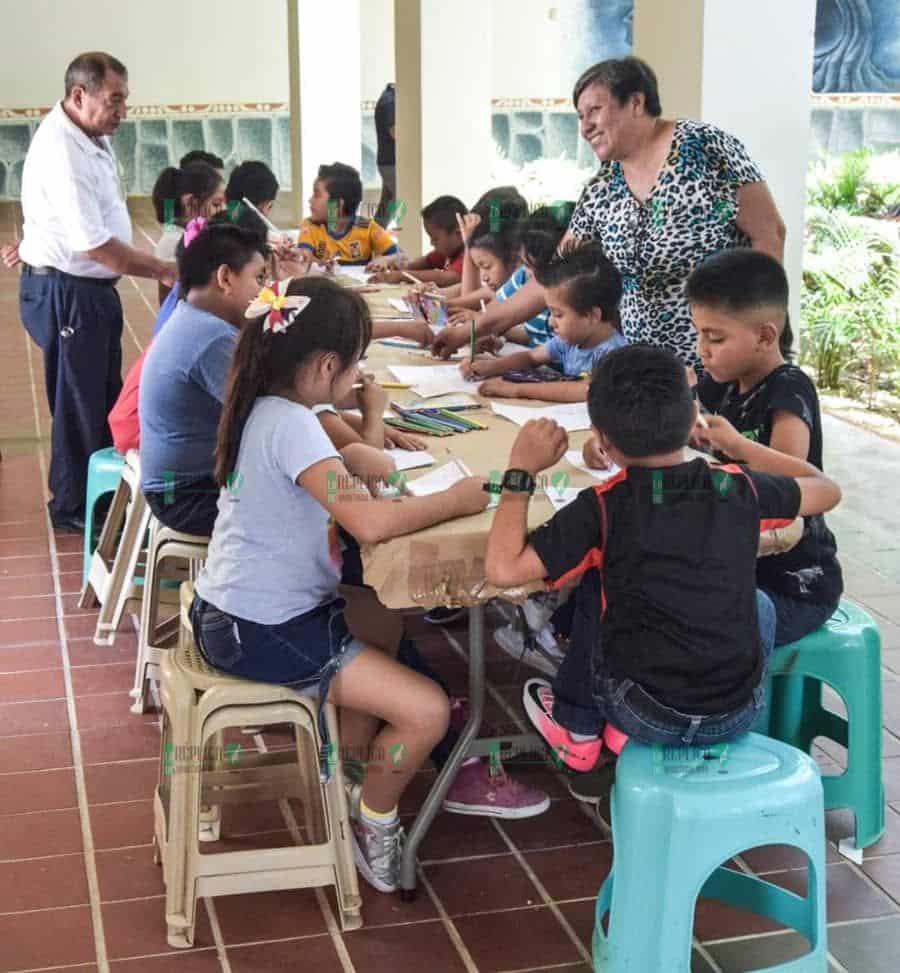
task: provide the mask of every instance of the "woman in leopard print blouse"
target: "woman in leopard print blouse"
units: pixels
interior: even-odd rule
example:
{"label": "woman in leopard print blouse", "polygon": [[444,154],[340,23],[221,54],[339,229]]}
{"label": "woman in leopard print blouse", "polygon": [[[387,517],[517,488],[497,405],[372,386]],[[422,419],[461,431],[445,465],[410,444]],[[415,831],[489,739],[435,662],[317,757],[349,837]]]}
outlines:
{"label": "woman in leopard print blouse", "polygon": [[[662,119],[656,76],[649,66],[636,57],[603,61],[585,72],[576,83],[573,96],[582,134],[601,163],[598,172],[583,190],[569,225],[566,239],[597,240],[623,276],[623,299],[620,307],[623,332],[630,342],[641,341],[671,349],[687,364],[699,366],[687,302],[683,295],[684,283],[695,266],[712,253],[734,246],[750,246],[782,259],[785,229],[765,180],[739,140],[709,123]],[[479,335],[530,317],[543,302],[540,289],[532,282],[504,303],[493,303],[476,318]],[[469,338],[468,328],[452,328],[439,334],[434,351],[449,354]]]}

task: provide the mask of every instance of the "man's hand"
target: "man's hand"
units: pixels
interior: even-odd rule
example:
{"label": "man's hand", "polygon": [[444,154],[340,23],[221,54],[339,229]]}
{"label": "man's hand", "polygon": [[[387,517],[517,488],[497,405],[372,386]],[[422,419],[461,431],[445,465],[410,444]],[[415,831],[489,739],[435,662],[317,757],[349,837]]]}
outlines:
{"label": "man's hand", "polygon": [[0,247],[0,259],[8,269],[14,269],[21,261],[19,254],[19,242],[17,241]]}
{"label": "man's hand", "polygon": [[564,454],[568,447],[568,435],[564,429],[552,419],[529,420],[520,431],[514,443],[510,454],[509,469],[521,469],[534,475],[554,465]]}
{"label": "man's hand", "polygon": [[162,262],[162,266],[157,279],[166,287],[173,288],[178,278],[178,271],[176,262]]}

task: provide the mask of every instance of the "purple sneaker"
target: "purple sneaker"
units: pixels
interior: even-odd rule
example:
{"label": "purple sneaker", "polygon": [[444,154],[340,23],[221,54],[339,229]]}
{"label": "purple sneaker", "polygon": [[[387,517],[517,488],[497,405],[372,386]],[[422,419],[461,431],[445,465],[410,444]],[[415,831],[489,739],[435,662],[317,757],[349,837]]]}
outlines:
{"label": "purple sneaker", "polygon": [[498,773],[492,773],[488,760],[481,759],[461,767],[450,787],[443,804],[444,810],[454,813],[511,819],[532,817],[541,814],[549,808],[550,800],[546,793],[538,789],[527,786],[513,779],[501,768]]}

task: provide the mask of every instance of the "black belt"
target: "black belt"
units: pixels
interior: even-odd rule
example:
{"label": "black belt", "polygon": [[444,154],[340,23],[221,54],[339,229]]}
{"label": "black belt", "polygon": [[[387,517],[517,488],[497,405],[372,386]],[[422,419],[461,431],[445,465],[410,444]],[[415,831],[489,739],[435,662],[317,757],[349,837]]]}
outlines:
{"label": "black belt", "polygon": [[86,277],[69,274],[61,271],[56,268],[44,266],[40,267],[36,267],[23,263],[23,274],[27,276],[46,276],[72,280],[93,285],[106,286],[113,286],[118,283],[121,277],[104,278]]}

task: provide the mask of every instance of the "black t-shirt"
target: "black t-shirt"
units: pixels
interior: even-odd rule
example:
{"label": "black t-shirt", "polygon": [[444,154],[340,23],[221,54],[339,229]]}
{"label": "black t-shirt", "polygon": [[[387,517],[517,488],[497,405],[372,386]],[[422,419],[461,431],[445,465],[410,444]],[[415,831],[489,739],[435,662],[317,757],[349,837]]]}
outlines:
{"label": "black t-shirt", "polygon": [[[796,365],[787,363],[775,369],[750,391],[740,395],[737,383],[719,384],[706,375],[698,383],[698,397],[705,408],[724,417],[747,438],[769,446],[776,413],[782,411],[798,416],[809,427],[810,443],[807,461],[822,470],[822,432],[820,408],[815,387],[809,377]],[[843,588],[842,573],[837,559],[835,538],[826,525],[824,515],[805,517],[802,540],[791,550],[783,554],[759,558],[756,577],[760,587],[807,603],[837,606]]]}
{"label": "black t-shirt", "polygon": [[592,648],[602,670],[617,679],[632,679],[660,702],[682,712],[699,715],[731,712],[747,702],[762,676],[762,656],[755,601],[755,569],[760,529],[792,521],[799,510],[800,494],[795,479],[752,473],[737,465],[715,468],[700,459],[666,468],[630,467],[599,486],[582,491],[577,499],[532,533],[529,540],[545,565],[552,588],[582,576],[600,575],[599,637]]}
{"label": "black t-shirt", "polygon": [[395,88],[394,84],[388,84],[377,101],[374,114],[377,140],[377,165],[395,165],[395,140],[390,136],[389,129],[395,126]]}

